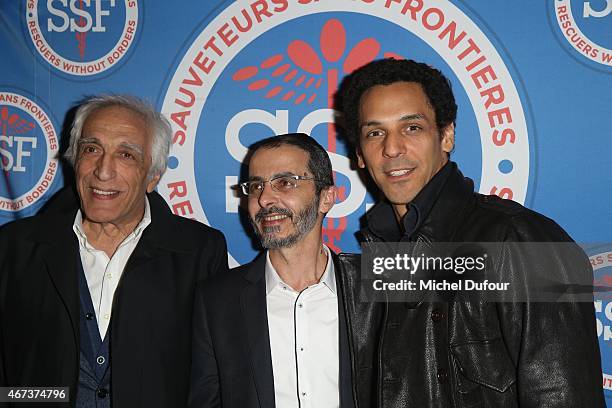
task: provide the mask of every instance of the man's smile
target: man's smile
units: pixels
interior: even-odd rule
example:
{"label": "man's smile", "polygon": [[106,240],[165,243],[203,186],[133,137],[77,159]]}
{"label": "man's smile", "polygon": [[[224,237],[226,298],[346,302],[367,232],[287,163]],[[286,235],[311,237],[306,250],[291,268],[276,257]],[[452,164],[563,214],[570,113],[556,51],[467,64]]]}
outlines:
{"label": "man's smile", "polygon": [[92,194],[94,198],[101,199],[113,199],[117,197],[120,193],[120,191],[111,189],[102,189],[94,187],[91,187]]}
{"label": "man's smile", "polygon": [[384,172],[388,177],[397,178],[411,174],[414,170],[416,168],[402,168],[400,169],[395,169],[389,170]]}

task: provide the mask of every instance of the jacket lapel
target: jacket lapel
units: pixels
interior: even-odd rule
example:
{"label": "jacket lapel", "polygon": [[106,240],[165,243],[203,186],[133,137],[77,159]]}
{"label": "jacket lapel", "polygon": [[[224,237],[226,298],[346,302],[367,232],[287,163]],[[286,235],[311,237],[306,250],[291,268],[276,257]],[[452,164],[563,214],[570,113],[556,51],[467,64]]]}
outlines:
{"label": "jacket lapel", "polygon": [[147,193],[151,212],[151,224],[142,232],[142,236],[128,261],[124,270],[124,276],[131,271],[139,268],[166,252],[189,253],[196,250],[199,243],[190,241],[177,226],[173,216],[163,198],[157,192]]}
{"label": "jacket lapel", "polygon": [[349,346],[348,331],[345,312],[344,301],[345,301],[342,284],[341,270],[341,266],[337,256],[332,251],[332,256],[336,278],[336,289],[338,300],[339,359],[339,386],[340,408],[350,408],[354,407],[353,383],[352,376],[352,366],[351,355]]}
{"label": "jacket lapel", "polygon": [[[127,275],[127,273],[142,266],[153,259],[155,258],[155,253],[154,248],[150,242],[143,236],[134,249],[127,262],[123,272],[122,279],[123,282],[123,276]],[[158,250],[157,255],[161,254]]]}
{"label": "jacket lapel", "polygon": [[79,344],[78,336],[79,330],[79,310],[77,260],[79,256],[77,239],[72,229],[75,213],[62,213],[49,217],[48,226],[44,231],[39,231],[32,239],[41,243],[41,248],[46,269],[53,284],[66,307],[71,322],[75,344]]}
{"label": "jacket lapel", "polygon": [[248,284],[243,288],[241,296],[241,306],[247,334],[247,350],[251,360],[252,373],[259,401],[260,407],[271,407],[275,405],[274,398],[274,383],[268,327],[265,280],[265,254],[255,260],[245,275]]}

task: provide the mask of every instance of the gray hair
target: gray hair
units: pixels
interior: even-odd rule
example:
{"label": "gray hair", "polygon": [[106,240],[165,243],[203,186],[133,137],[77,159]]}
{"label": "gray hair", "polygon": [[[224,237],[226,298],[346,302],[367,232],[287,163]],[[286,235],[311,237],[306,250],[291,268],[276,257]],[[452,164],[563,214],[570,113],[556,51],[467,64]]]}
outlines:
{"label": "gray hair", "polygon": [[70,133],[70,139],[68,148],[64,155],[64,157],[74,168],[78,159],[79,141],[82,135],[83,126],[90,115],[97,110],[104,108],[117,106],[128,109],[142,116],[150,132],[152,138],[151,149],[151,166],[148,173],[148,179],[150,180],[157,175],[162,176],[166,170],[168,157],[172,140],[172,132],[171,127],[167,119],[162,114],[158,112],[148,103],[134,96],[128,95],[101,95],[88,98],[77,110]]}

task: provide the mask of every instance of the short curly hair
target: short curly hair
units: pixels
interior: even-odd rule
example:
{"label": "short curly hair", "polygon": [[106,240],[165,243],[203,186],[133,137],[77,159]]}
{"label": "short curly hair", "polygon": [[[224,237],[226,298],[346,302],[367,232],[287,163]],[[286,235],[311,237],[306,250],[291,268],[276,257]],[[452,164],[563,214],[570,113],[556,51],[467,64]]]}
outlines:
{"label": "short curly hair", "polygon": [[337,96],[337,108],[342,114],[347,140],[355,148],[359,147],[360,133],[359,109],[361,99],[364,93],[371,88],[378,85],[388,85],[398,82],[412,82],[420,84],[427,98],[435,113],[437,129],[440,131],[450,124],[455,124],[457,112],[457,108],[450,81],[439,70],[428,65],[411,60],[404,60],[389,58],[371,62],[356,70],[343,80]]}

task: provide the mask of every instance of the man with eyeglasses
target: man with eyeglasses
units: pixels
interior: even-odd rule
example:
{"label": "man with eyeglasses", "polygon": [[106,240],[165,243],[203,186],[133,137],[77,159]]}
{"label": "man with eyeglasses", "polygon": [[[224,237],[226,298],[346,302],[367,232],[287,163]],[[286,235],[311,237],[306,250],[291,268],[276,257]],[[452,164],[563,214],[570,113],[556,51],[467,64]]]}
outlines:
{"label": "man with eyeglasses", "polygon": [[195,408],[224,406],[240,408],[257,407],[354,407],[349,354],[341,289],[336,283],[340,269],[336,256],[322,242],[322,223],[326,213],[333,207],[336,197],[331,164],[326,150],[306,134],[286,134],[265,139],[251,146],[248,177],[240,186],[247,199],[249,218],[254,231],[265,251],[251,263],[239,267],[208,282],[197,291],[194,315],[192,378],[189,406]]}

